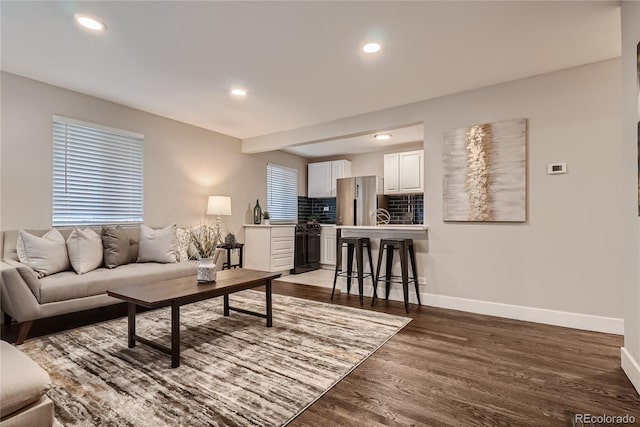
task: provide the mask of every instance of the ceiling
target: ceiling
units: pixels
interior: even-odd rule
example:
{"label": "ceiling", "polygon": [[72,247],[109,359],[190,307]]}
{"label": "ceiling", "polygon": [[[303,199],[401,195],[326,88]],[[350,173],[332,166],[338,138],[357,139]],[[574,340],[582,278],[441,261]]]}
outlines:
{"label": "ceiling", "polygon": [[[619,56],[620,42],[619,2],[396,2],[199,2],[177,1],[76,2],[72,1],[17,2],[1,1],[1,69],[240,138],[246,138],[279,132]],[[107,24],[107,31],[98,35],[77,27],[72,15],[81,12],[97,16]],[[367,56],[360,48],[367,41],[379,41],[383,46],[379,53]],[[243,85],[249,93],[245,100],[232,99],[228,91],[232,85]]]}
{"label": "ceiling", "polygon": [[[303,145],[294,146],[283,149],[284,151],[307,158],[313,158],[328,157],[349,154],[359,154],[388,149],[398,145],[416,142],[422,142],[424,138],[424,126],[421,124],[395,129],[388,129],[373,133],[345,138],[334,139],[327,141]],[[375,138],[375,134],[381,134],[384,133],[392,134],[390,140],[379,140]]]}

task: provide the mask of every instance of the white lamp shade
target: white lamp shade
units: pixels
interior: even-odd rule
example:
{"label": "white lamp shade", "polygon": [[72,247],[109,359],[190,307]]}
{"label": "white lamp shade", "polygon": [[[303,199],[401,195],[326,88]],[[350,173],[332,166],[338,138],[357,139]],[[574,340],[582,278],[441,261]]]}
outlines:
{"label": "white lamp shade", "polygon": [[232,215],[231,208],[231,198],[227,196],[209,196],[207,210],[206,215]]}

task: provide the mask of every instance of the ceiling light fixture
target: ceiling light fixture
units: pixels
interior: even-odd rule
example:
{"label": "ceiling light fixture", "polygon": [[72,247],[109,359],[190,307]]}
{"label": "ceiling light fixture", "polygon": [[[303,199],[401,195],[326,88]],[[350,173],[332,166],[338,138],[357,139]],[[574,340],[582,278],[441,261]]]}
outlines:
{"label": "ceiling light fixture", "polygon": [[80,14],[76,14],[74,17],[77,22],[82,26],[93,31],[103,31],[106,29],[106,25],[98,19],[94,18],[84,15]]}
{"label": "ceiling light fixture", "polygon": [[362,49],[364,52],[369,53],[374,53],[378,52],[381,48],[381,45],[377,43],[369,43],[365,45],[364,45]]}
{"label": "ceiling light fixture", "polygon": [[247,91],[243,89],[239,88],[235,88],[230,91],[231,94],[235,96],[242,97],[246,96],[247,95]]}
{"label": "ceiling light fixture", "polygon": [[387,133],[381,133],[383,134],[378,134],[374,135],[374,138],[378,140],[387,140],[391,139],[391,134]]}

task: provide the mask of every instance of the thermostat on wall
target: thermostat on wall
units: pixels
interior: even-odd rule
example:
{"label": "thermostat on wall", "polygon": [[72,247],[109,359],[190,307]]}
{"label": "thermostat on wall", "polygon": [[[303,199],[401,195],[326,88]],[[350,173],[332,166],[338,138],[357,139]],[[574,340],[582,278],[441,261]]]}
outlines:
{"label": "thermostat on wall", "polygon": [[547,165],[547,173],[550,174],[563,174],[567,173],[567,167],[566,163],[562,162],[564,163],[551,163]]}

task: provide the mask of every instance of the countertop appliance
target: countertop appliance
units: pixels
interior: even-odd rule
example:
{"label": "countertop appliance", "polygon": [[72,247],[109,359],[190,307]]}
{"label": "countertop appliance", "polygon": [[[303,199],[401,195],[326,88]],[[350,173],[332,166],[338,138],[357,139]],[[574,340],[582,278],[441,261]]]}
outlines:
{"label": "countertop appliance", "polygon": [[388,205],[387,198],[383,193],[383,178],[376,176],[358,176],[360,177],[342,178],[337,180],[336,217],[337,225],[373,226],[377,225],[376,216],[377,209],[382,208],[387,209]]}
{"label": "countertop appliance", "polygon": [[294,263],[294,267],[290,272],[292,275],[319,269],[320,267],[320,239],[321,229],[320,224],[297,224],[295,230]]}

